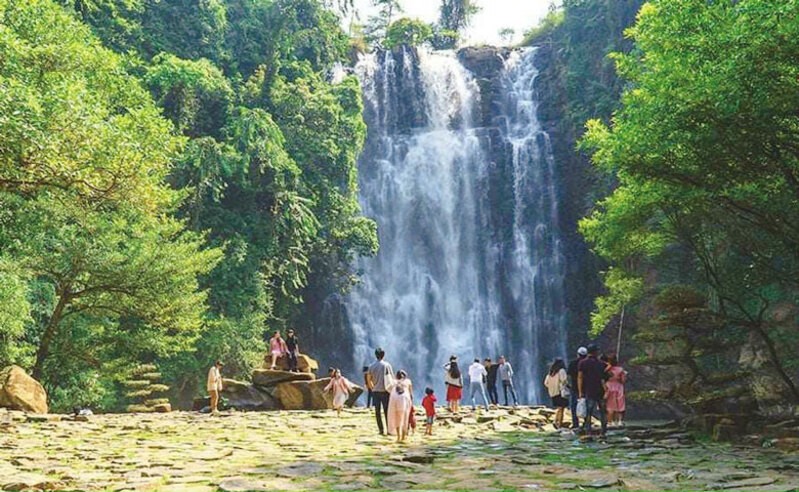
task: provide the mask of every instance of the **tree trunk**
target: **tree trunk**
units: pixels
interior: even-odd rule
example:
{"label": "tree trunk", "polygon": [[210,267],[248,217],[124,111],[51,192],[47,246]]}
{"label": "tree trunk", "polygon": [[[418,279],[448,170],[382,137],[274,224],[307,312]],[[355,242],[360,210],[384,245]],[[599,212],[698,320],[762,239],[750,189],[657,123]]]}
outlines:
{"label": "tree trunk", "polygon": [[58,302],[44,330],[37,352],[36,359],[32,374],[34,379],[41,381],[42,377],[44,363],[49,354],[50,346],[57,333],[58,327],[63,316],[63,312],[69,301],[69,297],[66,293],[69,289],[65,289],[60,295]]}

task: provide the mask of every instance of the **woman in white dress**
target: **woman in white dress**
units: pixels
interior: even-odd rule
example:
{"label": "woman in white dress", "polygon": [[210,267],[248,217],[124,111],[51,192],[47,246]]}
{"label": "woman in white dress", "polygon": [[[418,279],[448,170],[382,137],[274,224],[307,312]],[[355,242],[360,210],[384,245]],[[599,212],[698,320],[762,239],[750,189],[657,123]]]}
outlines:
{"label": "woman in white dress", "polygon": [[397,372],[396,381],[391,390],[390,395],[387,418],[389,434],[397,436],[397,442],[404,442],[408,435],[410,414],[413,409],[413,402],[412,393],[413,389],[411,380],[407,376],[406,372],[401,370]]}

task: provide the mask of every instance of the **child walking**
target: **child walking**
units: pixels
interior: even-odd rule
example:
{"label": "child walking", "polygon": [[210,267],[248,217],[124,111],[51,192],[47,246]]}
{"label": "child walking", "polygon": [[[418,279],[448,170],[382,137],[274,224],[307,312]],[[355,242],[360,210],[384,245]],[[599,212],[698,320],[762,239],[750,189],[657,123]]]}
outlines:
{"label": "child walking", "polygon": [[432,435],[432,429],[435,418],[435,404],[437,400],[434,394],[434,390],[428,386],[425,390],[425,396],[422,401],[422,405],[425,410],[426,414],[426,424],[425,435]]}

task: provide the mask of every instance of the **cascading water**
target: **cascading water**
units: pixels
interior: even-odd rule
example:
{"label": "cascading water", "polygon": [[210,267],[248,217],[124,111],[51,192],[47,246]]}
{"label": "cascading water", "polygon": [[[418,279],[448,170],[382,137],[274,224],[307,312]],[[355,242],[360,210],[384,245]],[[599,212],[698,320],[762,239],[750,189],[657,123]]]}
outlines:
{"label": "cascading water", "polygon": [[524,401],[540,401],[540,377],[545,359],[564,352],[565,338],[563,288],[563,261],[558,233],[558,203],[554,164],[547,135],[540,127],[536,115],[534,50],[513,52],[507,59],[500,78],[501,97],[490,106],[500,108],[495,127],[486,128],[480,113],[485,107],[477,81],[452,53],[403,50],[366,55],[355,68],[363,86],[368,138],[359,164],[360,196],[364,214],[377,220],[381,248],[378,257],[358,260],[362,280],[346,300],[347,318],[353,335],[355,367],[370,362],[374,348],[381,345],[396,368],[405,368],[420,388],[428,384],[443,391],[442,366],[451,354],[458,354],[464,367],[475,357],[506,355],[514,363],[516,387]]}

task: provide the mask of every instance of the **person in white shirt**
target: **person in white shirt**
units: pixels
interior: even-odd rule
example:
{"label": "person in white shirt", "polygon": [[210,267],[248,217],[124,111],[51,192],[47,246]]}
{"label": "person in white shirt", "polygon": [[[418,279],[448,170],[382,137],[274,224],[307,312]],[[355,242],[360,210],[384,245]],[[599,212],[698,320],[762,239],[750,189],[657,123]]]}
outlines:
{"label": "person in white shirt", "polygon": [[210,402],[211,414],[218,414],[218,408],[219,396],[222,389],[222,379],[220,371],[223,366],[221,361],[217,360],[213,366],[210,369],[208,373],[207,384],[207,390],[210,396]]}
{"label": "person in white shirt", "polygon": [[480,358],[475,358],[473,363],[469,366],[468,370],[470,381],[470,393],[473,406],[473,410],[476,410],[475,395],[478,391],[483,400],[486,411],[489,410],[487,397],[485,392],[484,379],[487,375],[487,372],[485,368],[480,362]]}

